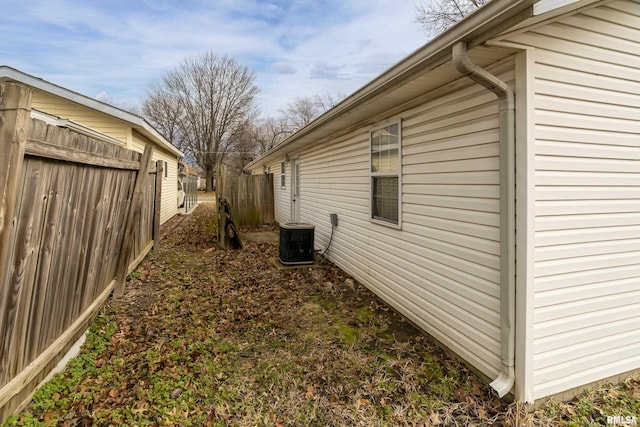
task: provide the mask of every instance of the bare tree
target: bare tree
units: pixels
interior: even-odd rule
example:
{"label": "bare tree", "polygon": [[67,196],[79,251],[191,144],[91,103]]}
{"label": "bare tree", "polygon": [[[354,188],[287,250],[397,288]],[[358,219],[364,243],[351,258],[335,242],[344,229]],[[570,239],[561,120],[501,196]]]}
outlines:
{"label": "bare tree", "polygon": [[[300,97],[296,98],[284,108],[279,110],[282,117],[281,127],[288,129],[290,134],[310,123],[313,120],[337,104],[336,97],[329,94],[323,95],[316,95],[312,97]],[[337,98],[345,98],[342,96],[338,95]]]}
{"label": "bare tree", "polygon": [[277,145],[293,132],[288,128],[284,120],[277,120],[271,117],[259,123],[256,127],[256,141],[257,145],[256,149],[258,154],[264,153]]}
{"label": "bare tree", "polygon": [[421,24],[425,31],[439,33],[447,29],[470,14],[474,11],[490,1],[491,0],[422,0],[416,7],[416,22]]}
{"label": "bare tree", "polygon": [[347,96],[338,92],[335,96],[327,93],[328,94],[318,95],[314,96],[314,101],[321,114],[337,105],[340,101]]}
{"label": "bare tree", "polygon": [[143,116],[151,120],[158,131],[174,145],[183,151],[188,149],[185,143],[184,136],[182,132],[182,125],[183,115],[179,97],[171,92],[168,88],[160,84],[156,84],[151,89],[149,94],[142,107]]}
{"label": "bare tree", "polygon": [[233,170],[240,174],[248,163],[286,139],[292,132],[288,129],[283,120],[277,120],[271,117],[261,121],[255,120],[248,120],[233,136],[233,145],[226,158],[225,163]]}
{"label": "bare tree", "polygon": [[309,123],[320,114],[316,105],[313,99],[309,97],[297,97],[283,109],[278,110],[284,119],[285,125],[295,130],[302,128]]}
{"label": "bare tree", "polygon": [[233,134],[230,138],[231,142],[229,149],[224,155],[223,161],[228,167],[227,171],[239,175],[243,173],[245,166],[259,154],[258,129],[255,123],[255,117],[249,117],[246,121],[236,128]]}
{"label": "bare tree", "polygon": [[225,153],[229,151],[233,143],[233,137],[255,112],[255,98],[258,92],[254,73],[228,56],[219,56],[209,52],[195,58],[186,59],[175,69],[168,72],[163,78],[161,83],[151,88],[150,93],[143,107],[148,119],[163,132],[168,139],[185,152],[190,154],[205,174],[207,190],[212,190],[212,181],[217,163],[224,160]]}

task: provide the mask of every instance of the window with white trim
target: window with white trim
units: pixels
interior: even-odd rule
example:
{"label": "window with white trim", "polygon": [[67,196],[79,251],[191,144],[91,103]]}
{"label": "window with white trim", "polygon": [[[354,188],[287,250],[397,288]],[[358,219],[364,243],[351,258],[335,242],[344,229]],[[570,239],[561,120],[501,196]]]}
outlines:
{"label": "window with white trim", "polygon": [[371,217],[373,221],[400,227],[401,185],[401,145],[400,124],[397,122],[372,130],[370,134]]}
{"label": "window with white trim", "polygon": [[285,182],[286,174],[286,165],[284,161],[282,161],[280,167],[280,181],[281,189],[285,189],[285,188],[286,180]]}

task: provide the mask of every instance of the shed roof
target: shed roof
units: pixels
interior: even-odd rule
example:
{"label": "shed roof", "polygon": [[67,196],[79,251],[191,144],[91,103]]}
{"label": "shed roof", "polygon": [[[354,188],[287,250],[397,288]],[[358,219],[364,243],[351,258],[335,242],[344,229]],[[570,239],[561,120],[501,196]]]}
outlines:
{"label": "shed roof", "polygon": [[246,170],[257,169],[288,154],[293,153],[310,144],[320,143],[330,138],[345,134],[363,126],[372,125],[384,118],[396,114],[424,102],[424,95],[436,90],[446,90],[448,84],[461,77],[451,60],[453,45],[461,41],[467,42],[470,58],[478,65],[484,67],[496,62],[514,53],[518,49],[502,47],[487,47],[484,43],[507,31],[525,28],[556,17],[571,13],[582,7],[598,2],[597,0],[493,0],[429,42],[301,129],[247,165]]}
{"label": "shed roof", "polygon": [[183,157],[184,153],[174,146],[163,136],[148,122],[144,118],[137,115],[78,93],[42,79],[28,74],[8,66],[0,66],[0,82],[5,81],[13,81],[21,83],[31,87],[57,96],[95,110],[128,123],[137,131],[163,148],[169,151],[178,157]]}

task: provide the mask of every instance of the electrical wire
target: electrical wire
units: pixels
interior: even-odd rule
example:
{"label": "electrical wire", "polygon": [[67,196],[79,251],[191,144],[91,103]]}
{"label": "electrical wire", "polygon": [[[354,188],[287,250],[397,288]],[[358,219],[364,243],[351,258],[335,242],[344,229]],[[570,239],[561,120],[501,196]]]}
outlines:
{"label": "electrical wire", "polygon": [[329,248],[331,244],[334,231],[335,226],[332,224],[331,232],[329,241],[326,248],[324,250],[320,255],[322,256],[326,253]]}

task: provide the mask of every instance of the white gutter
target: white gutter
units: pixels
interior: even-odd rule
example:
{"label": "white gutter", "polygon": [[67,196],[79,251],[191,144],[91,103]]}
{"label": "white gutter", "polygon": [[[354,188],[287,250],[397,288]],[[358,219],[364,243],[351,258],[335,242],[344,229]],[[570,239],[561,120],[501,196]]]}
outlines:
{"label": "white gutter", "polygon": [[500,320],[501,330],[501,371],[499,375],[490,385],[501,397],[507,394],[515,383],[515,225],[515,99],[513,91],[505,82],[471,62],[467,54],[467,46],[465,42],[458,42],[452,48],[452,60],[459,72],[485,87],[497,95],[500,101],[499,110],[499,159],[500,203]]}

